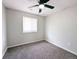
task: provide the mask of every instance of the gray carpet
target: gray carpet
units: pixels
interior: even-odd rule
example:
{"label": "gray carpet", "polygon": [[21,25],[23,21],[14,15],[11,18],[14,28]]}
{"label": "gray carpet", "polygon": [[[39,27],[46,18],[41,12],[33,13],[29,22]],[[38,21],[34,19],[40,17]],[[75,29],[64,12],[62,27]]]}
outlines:
{"label": "gray carpet", "polygon": [[40,41],[40,42],[29,44],[19,46],[11,48],[9,48],[3,58],[4,59],[77,59],[77,56],[70,53],[56,46],[45,41]]}

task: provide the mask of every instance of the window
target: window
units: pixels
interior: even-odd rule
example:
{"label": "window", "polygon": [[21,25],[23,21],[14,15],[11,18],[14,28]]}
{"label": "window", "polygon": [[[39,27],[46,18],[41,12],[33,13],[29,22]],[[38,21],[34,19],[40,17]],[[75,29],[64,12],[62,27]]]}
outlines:
{"label": "window", "polygon": [[23,15],[23,32],[37,32],[37,19],[28,17],[24,17]]}

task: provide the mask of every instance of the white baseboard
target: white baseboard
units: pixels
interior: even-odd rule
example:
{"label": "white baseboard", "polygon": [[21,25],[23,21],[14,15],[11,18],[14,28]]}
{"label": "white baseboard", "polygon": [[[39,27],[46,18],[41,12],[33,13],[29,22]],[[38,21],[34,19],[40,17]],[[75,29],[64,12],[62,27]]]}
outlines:
{"label": "white baseboard", "polygon": [[77,55],[77,53],[73,52],[74,51],[68,50],[68,49],[58,45],[48,40],[45,40],[48,42],[57,46],[58,47],[63,49],[75,55]]}
{"label": "white baseboard", "polygon": [[14,47],[22,45],[31,43],[41,41],[45,39],[39,39],[41,40],[37,40],[25,43],[18,44],[16,45],[8,46],[8,48]]}
{"label": "white baseboard", "polygon": [[5,54],[8,48],[6,48],[2,54],[2,59]]}
{"label": "white baseboard", "polygon": [[8,48],[9,48],[22,45],[32,43],[42,41],[45,39],[40,39],[42,40],[37,40],[26,43],[19,44],[11,46],[6,47],[6,48],[2,54],[2,59],[3,59],[3,57],[5,54]]}

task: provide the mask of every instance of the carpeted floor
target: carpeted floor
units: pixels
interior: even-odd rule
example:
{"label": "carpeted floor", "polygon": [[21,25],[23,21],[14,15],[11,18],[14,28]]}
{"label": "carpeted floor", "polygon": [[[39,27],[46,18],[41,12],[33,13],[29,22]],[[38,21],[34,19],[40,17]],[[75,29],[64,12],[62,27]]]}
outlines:
{"label": "carpeted floor", "polygon": [[45,41],[40,41],[40,42],[29,44],[19,46],[11,48],[9,48],[3,58],[4,59],[77,59],[77,56],[70,53],[56,46]]}

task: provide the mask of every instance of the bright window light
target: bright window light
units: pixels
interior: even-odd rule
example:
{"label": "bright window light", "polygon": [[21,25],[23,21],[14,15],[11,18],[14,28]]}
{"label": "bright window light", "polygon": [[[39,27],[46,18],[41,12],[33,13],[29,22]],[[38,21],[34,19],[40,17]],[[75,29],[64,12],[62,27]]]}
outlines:
{"label": "bright window light", "polygon": [[37,19],[36,18],[32,18],[23,16],[23,31],[24,33],[29,32],[37,32]]}

